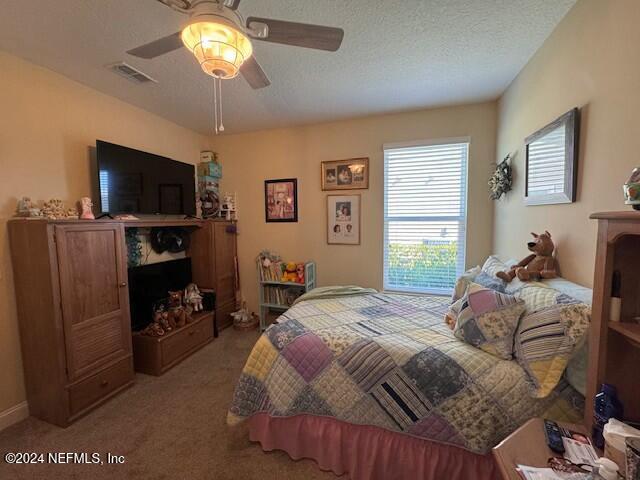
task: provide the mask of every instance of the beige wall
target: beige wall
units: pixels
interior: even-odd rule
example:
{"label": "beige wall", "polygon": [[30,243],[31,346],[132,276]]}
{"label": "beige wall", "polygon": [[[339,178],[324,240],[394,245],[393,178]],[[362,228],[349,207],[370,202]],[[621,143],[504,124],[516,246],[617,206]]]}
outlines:
{"label": "beige wall", "polygon": [[210,139],[83,86],[59,75],[0,52],[0,314],[0,412],[25,400],[18,331],[6,221],[13,215],[18,197],[26,195],[40,201],[54,197],[60,198],[72,205],[79,197],[90,194],[89,147],[98,138],[154,152],[188,162],[198,162],[200,150],[209,148]]}
{"label": "beige wall", "polygon": [[[633,168],[640,165],[640,136],[638,132],[638,115],[640,111],[640,63],[638,53],[640,42],[640,3],[636,0],[580,0],[519,75],[500,100],[497,151],[498,159],[517,149],[515,190],[496,206],[494,226],[494,250],[502,255],[519,258],[525,255],[528,232],[549,229],[558,244],[558,256],[563,276],[588,286],[592,285],[596,238],[596,222],[587,218],[594,211],[630,209],[623,204],[622,186]],[[564,205],[525,207],[523,202],[524,180],[524,138],[574,106],[582,107],[582,116],[577,203]]]}
{"label": "beige wall", "polygon": [[[493,205],[488,199],[486,182],[495,156],[496,103],[480,104],[366,118],[302,127],[223,136],[214,139],[213,147],[219,154],[223,169],[222,191],[238,193],[240,220],[239,252],[242,289],[251,309],[257,312],[257,294],[255,258],[262,249],[270,249],[293,261],[314,259],[318,266],[319,285],[352,284],[382,288],[383,222],[383,143],[467,136],[471,137],[469,168],[468,247],[467,264],[477,264],[491,252]],[[355,157],[370,157],[370,189],[354,192],[362,194],[362,242],[360,246],[328,246],[326,240],[326,197],[328,192],[322,192],[320,186],[320,166],[322,160],[346,159]],[[279,224],[264,222],[264,179],[298,178],[299,222]]]}

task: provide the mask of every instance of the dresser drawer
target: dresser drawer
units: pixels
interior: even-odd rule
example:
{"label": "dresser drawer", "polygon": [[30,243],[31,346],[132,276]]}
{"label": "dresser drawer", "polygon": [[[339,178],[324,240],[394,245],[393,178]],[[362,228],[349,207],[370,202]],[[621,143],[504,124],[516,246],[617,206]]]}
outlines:
{"label": "dresser drawer", "polygon": [[128,383],[133,381],[134,373],[131,358],[132,357],[128,356],[111,366],[88,378],[69,386],[69,393],[70,415],[74,416]]}
{"label": "dresser drawer", "polygon": [[211,314],[206,316],[176,332],[161,342],[161,347],[162,367],[164,368],[187,354],[192,350],[210,341],[213,337],[213,323]]}

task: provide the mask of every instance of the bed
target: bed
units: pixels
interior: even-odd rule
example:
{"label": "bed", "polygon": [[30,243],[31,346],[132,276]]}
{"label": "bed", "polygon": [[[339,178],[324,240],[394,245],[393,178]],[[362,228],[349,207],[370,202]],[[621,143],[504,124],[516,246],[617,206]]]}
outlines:
{"label": "bed", "polygon": [[356,290],[309,298],[297,303],[268,328],[255,345],[240,376],[228,415],[229,426],[248,421],[251,440],[260,442],[264,450],[285,450],[293,459],[313,458],[321,468],[356,479],[373,478],[497,478],[497,472],[490,454],[491,448],[528,419],[542,415],[559,420],[576,421],[582,419],[582,397],[563,380],[545,399],[531,397],[525,371],[513,360],[502,360],[457,339],[442,321],[451,301],[445,297],[387,294]]}

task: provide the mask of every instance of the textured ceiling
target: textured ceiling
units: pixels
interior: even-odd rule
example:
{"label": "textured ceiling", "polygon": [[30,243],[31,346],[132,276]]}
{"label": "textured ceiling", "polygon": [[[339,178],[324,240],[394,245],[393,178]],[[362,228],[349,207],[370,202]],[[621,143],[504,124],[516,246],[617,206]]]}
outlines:
{"label": "textured ceiling", "polygon": [[[346,38],[340,51],[329,53],[254,41],[256,56],[271,79],[273,86],[254,92],[241,77],[223,83],[224,119],[227,133],[317,122],[342,118],[494,99],[500,95],[575,2],[571,0],[242,0],[240,11],[245,17],[250,15],[343,27]],[[153,0],[0,0],[0,49],[4,50],[197,131],[208,133],[212,128],[212,82],[200,69],[192,55],[183,49],[153,60],[144,60],[128,56],[124,51],[179,30],[185,17]],[[123,60],[158,80],[158,84],[136,85],[106,70],[103,66]]]}

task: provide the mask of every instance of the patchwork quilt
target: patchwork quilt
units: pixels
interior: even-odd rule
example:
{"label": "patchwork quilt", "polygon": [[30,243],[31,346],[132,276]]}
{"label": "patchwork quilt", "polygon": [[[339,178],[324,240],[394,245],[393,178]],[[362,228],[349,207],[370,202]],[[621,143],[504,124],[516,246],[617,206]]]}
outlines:
{"label": "patchwork quilt", "polygon": [[299,414],[327,416],[355,424],[372,425],[424,439],[455,445],[483,455],[529,418],[540,415],[559,420],[576,421],[581,418],[580,396],[564,383],[545,399],[533,399],[525,371],[514,361],[500,359],[457,339],[442,321],[450,303],[448,298],[439,297],[375,294],[308,300],[296,304],[262,335],[252,350],[237,385],[228,415],[228,422],[231,426],[261,411],[274,416],[293,416]]}

